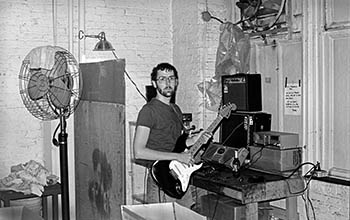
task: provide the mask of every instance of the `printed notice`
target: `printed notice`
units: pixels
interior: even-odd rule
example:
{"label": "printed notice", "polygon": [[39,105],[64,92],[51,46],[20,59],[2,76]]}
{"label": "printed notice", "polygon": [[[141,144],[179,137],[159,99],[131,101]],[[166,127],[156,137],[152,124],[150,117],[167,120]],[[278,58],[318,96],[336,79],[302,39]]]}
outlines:
{"label": "printed notice", "polygon": [[285,106],[284,111],[285,109],[285,115],[300,115],[301,109],[301,86],[297,83],[288,83],[285,88],[285,101],[284,99]]}

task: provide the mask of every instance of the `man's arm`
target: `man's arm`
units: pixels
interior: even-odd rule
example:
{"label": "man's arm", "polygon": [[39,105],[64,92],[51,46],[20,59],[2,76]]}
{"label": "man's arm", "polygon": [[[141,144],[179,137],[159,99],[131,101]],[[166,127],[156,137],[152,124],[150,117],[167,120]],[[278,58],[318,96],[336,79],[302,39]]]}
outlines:
{"label": "man's arm", "polygon": [[135,159],[156,160],[177,160],[181,162],[188,163],[190,163],[192,159],[191,155],[187,153],[180,153],[164,152],[150,149],[146,148],[146,144],[148,140],[150,132],[150,128],[149,128],[145,126],[137,126],[136,129],[134,140],[134,155]]}

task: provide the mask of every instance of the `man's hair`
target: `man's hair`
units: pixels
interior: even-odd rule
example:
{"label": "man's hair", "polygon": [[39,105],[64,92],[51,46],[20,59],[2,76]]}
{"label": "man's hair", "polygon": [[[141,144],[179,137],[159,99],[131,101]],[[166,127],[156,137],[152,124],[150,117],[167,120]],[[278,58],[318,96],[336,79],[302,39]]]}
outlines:
{"label": "man's hair", "polygon": [[157,79],[157,74],[158,70],[164,71],[165,70],[169,71],[173,71],[175,77],[178,79],[178,73],[175,67],[172,65],[168,63],[161,63],[159,64],[155,67],[153,69],[151,75],[151,79],[152,81],[156,81]]}

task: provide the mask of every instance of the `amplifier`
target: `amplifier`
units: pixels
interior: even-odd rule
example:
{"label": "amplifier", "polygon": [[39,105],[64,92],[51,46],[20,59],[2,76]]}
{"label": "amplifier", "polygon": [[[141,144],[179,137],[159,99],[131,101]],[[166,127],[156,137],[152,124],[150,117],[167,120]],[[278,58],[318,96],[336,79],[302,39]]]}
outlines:
{"label": "amplifier", "polygon": [[238,148],[245,147],[249,145],[253,145],[253,133],[257,131],[270,131],[271,127],[271,114],[263,112],[250,112],[238,111],[236,112],[232,112],[229,118],[225,118],[222,120],[220,132],[220,142],[224,145]]}
{"label": "amplifier", "polygon": [[[237,155],[238,160],[240,165],[244,164],[246,158],[249,152],[246,148],[235,148],[222,145],[218,143],[211,143],[206,149],[202,156],[202,160],[206,161],[207,162],[222,165],[231,169],[237,169],[236,164],[234,164],[235,155]],[[233,170],[236,171],[238,170]]]}
{"label": "amplifier", "polygon": [[281,132],[275,131],[260,131],[254,133],[254,143],[256,144],[272,146],[276,147],[281,149],[294,148],[298,147],[299,141],[299,135],[296,133]]}
{"label": "amplifier", "polygon": [[[264,172],[283,176],[287,176],[291,174],[301,163],[302,159],[302,148],[298,147],[286,149],[278,149],[274,147],[267,146],[261,145],[256,145],[254,146],[249,146],[250,157],[250,161],[251,165],[249,168]],[[300,172],[296,172],[297,175]]]}
{"label": "amplifier", "polygon": [[246,74],[241,73],[237,74],[231,75],[226,75],[222,76],[222,96],[223,104],[233,103],[237,106],[237,110],[246,111],[261,111],[262,109],[261,81],[261,78],[260,74]]}

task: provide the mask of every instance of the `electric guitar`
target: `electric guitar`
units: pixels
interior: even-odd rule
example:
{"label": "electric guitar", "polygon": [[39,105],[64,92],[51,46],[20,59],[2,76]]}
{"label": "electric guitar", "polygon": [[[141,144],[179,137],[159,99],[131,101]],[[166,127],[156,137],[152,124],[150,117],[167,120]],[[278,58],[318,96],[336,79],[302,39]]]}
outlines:
{"label": "electric guitar", "polygon": [[[151,175],[158,186],[169,196],[174,198],[181,199],[186,192],[187,191],[192,173],[201,168],[203,164],[199,161],[201,157],[195,157],[201,148],[203,144],[206,144],[206,140],[201,136],[191,147],[189,150],[191,154],[195,160],[195,164],[187,164],[180,162],[176,160],[158,160],[153,163],[151,167]],[[224,106],[219,110],[217,118],[211,123],[207,129],[208,132],[213,133],[223,118],[228,118],[233,110],[237,109],[235,104],[229,104]],[[181,143],[184,145],[187,135],[183,135],[179,137],[173,152],[183,152],[186,148],[186,146],[177,146]]]}

